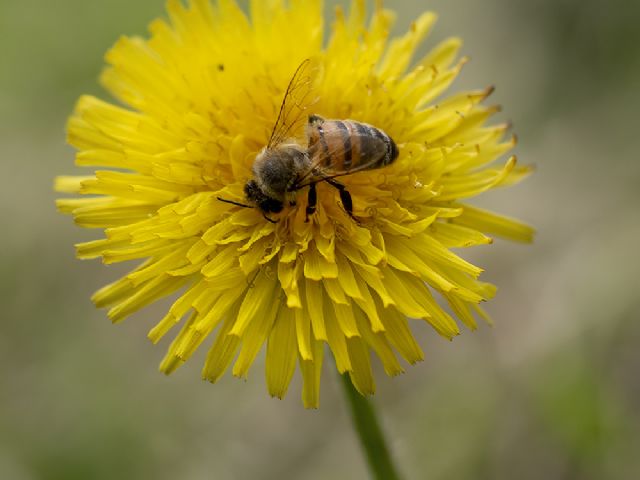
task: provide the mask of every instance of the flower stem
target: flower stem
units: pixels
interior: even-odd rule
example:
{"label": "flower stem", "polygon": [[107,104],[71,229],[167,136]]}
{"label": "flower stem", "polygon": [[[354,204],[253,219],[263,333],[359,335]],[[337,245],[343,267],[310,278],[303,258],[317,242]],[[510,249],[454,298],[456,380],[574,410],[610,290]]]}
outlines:
{"label": "flower stem", "polygon": [[375,412],[373,406],[369,400],[357,392],[353,385],[349,376],[347,374],[341,375],[342,379],[343,390],[348,401],[354,426],[357,433],[363,450],[367,458],[368,464],[374,478],[378,480],[399,480],[399,477],[394,466]]}

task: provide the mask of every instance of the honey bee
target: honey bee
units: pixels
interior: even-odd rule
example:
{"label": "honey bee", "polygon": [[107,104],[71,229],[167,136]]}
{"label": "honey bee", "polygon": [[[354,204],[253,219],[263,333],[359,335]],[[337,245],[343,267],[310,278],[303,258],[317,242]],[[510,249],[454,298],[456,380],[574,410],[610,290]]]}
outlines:
{"label": "honey bee", "polygon": [[[317,202],[317,183],[326,182],[338,190],[344,211],[355,221],[352,198],[345,185],[334,179],[362,171],[382,168],[395,161],[399,153],[395,142],[383,131],[371,125],[353,120],[329,120],[315,114],[304,115],[313,102],[310,98],[316,69],[311,59],[306,59],[299,65],[289,83],[268,143],[256,157],[252,167],[253,178],[244,185],[244,193],[249,205],[218,197],[218,200],[247,208],[258,208],[268,221],[276,223],[269,215],[280,213],[286,204],[295,205],[296,192],[308,186],[306,220],[315,213]],[[292,137],[306,120],[306,147]]]}

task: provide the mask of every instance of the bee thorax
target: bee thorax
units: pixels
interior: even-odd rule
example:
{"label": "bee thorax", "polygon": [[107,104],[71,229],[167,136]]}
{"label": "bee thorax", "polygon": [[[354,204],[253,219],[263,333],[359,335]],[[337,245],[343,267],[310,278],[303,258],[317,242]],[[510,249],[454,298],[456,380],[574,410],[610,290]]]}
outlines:
{"label": "bee thorax", "polygon": [[253,166],[253,172],[255,183],[264,195],[281,201],[285,200],[286,193],[295,182],[299,174],[309,163],[306,153],[300,149],[297,145],[285,145],[272,149],[265,149],[257,156]]}

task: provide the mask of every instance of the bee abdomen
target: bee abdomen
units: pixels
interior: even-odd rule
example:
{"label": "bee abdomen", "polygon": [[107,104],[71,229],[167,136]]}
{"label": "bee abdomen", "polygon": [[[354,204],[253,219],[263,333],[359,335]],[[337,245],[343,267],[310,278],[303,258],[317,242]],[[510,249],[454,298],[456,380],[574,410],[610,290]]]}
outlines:
{"label": "bee abdomen", "polygon": [[347,120],[346,123],[351,126],[351,130],[356,132],[356,136],[360,141],[360,154],[359,156],[360,164],[367,163],[373,163],[369,168],[380,168],[390,164],[398,157],[398,151],[395,142],[382,130],[368,124]]}
{"label": "bee abdomen", "polygon": [[393,162],[398,157],[398,150],[396,144],[384,131],[367,124],[351,120],[327,120],[317,127],[315,145],[323,159],[323,165],[337,171],[349,172],[355,170],[364,170],[381,168]]}

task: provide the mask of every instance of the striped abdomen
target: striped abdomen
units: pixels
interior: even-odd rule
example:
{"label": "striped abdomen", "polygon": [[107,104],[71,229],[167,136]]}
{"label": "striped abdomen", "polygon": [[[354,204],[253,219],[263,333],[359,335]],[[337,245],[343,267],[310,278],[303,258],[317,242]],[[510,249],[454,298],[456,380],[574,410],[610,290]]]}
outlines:
{"label": "striped abdomen", "polygon": [[321,168],[326,172],[341,173],[352,173],[357,171],[381,168],[392,163],[398,156],[398,149],[393,140],[383,131],[370,125],[352,120],[326,120],[314,115],[309,118],[308,134],[309,140],[308,152],[313,164]]}

